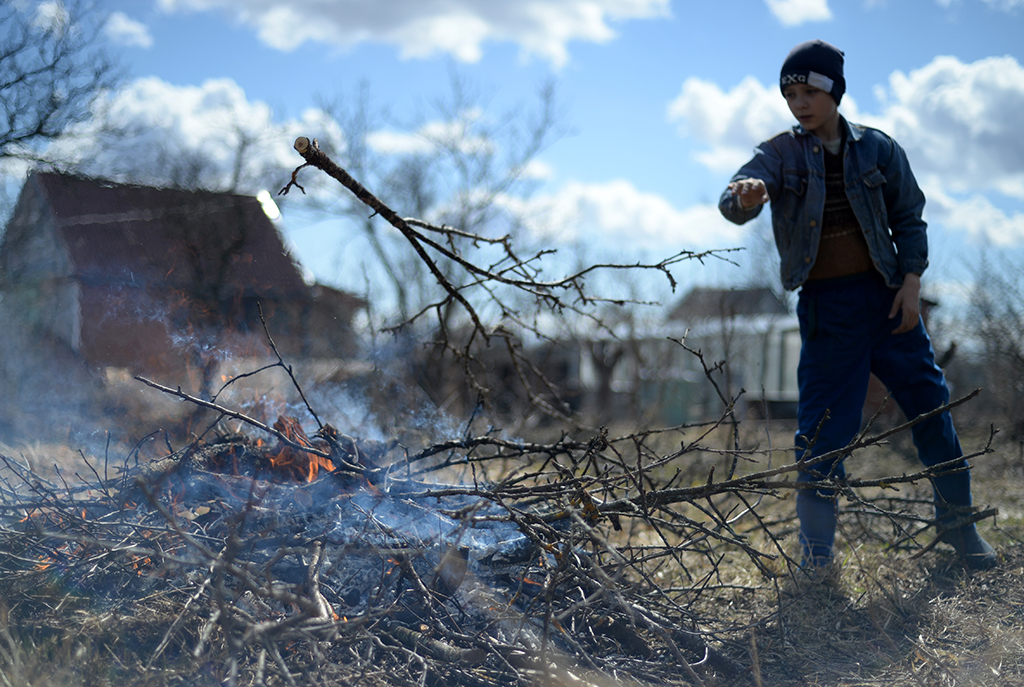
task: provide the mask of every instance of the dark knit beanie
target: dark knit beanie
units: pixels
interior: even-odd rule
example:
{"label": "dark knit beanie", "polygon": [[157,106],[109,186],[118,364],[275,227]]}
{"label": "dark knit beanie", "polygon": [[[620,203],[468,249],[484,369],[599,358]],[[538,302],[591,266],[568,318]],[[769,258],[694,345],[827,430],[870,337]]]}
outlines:
{"label": "dark knit beanie", "polygon": [[845,81],[843,73],[844,53],[833,45],[820,40],[811,40],[798,45],[791,50],[782,67],[780,78],[780,87],[783,91],[786,86],[797,83],[803,83],[829,93],[838,105],[845,91]]}

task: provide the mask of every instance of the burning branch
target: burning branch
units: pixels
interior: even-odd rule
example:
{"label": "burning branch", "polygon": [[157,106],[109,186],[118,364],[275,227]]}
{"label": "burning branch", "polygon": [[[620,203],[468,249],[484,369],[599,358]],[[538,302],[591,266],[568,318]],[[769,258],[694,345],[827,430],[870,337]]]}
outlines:
{"label": "burning branch", "polygon": [[215,411],[222,417],[234,418],[275,437],[283,444],[291,449],[312,454],[320,458],[331,459],[330,453],[303,443],[276,426],[272,427],[241,412],[223,406],[211,401],[207,401],[183,392],[180,388],[174,389],[160,384],[141,376],[136,376],[135,379],[150,387],[194,404],[203,408]]}

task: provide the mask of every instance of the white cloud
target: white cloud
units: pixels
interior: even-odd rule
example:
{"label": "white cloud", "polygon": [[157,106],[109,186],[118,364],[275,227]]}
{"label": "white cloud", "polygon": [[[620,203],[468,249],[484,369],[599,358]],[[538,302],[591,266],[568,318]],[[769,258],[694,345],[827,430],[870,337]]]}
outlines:
{"label": "white cloud", "polygon": [[1008,12],[1019,9],[1024,8],[1024,0],[984,0],[985,3],[997,9]]}
{"label": "white cloud", "polygon": [[414,133],[390,130],[381,130],[367,134],[367,142],[372,149],[383,154],[416,155],[429,153],[432,149],[429,141],[423,137]]}
{"label": "white cloud", "polygon": [[543,181],[554,177],[554,169],[548,164],[536,159],[532,159],[523,167],[522,174],[523,178]]}
{"label": "white cloud", "polygon": [[[1012,12],[1019,9],[1024,8],[1024,0],[982,0],[985,4],[997,10],[1008,12]],[[947,8],[959,2],[959,0],[935,0],[938,4],[945,8]]]}
{"label": "white cloud", "polygon": [[1012,57],[990,57],[966,64],[953,57],[940,56],[924,67],[909,73],[895,72],[890,78],[888,88],[879,92],[884,98],[883,113],[871,121],[890,133],[902,144],[919,174],[938,174],[947,187],[958,192],[989,190],[1024,199],[1024,139],[1020,131],[1021,114],[1024,110],[1024,67]]}
{"label": "white cloud", "polygon": [[414,131],[383,130],[370,133],[367,138],[370,146],[378,152],[385,154],[426,154],[439,149],[450,149],[471,155],[490,152],[494,152],[494,144],[486,137],[472,133],[474,127],[484,119],[484,112],[477,107],[460,113],[454,120],[435,120],[424,124]]}
{"label": "white cloud", "polygon": [[447,53],[462,61],[473,62],[481,58],[484,42],[511,42],[520,45],[524,56],[539,56],[560,67],[568,61],[568,45],[570,41],[607,42],[615,37],[614,23],[632,19],[669,17],[670,0],[519,0],[512,2],[489,0],[389,0],[385,2],[368,2],[364,0],[336,0],[330,3],[319,0],[158,0],[164,11],[200,11],[223,10],[256,30],[261,40],[279,50],[291,50],[307,41],[322,42],[343,47],[351,47],[364,42],[379,42],[397,45],[404,58],[423,58],[439,53]]}
{"label": "white cloud", "polygon": [[698,154],[697,161],[714,171],[722,172],[736,169],[750,158],[755,146],[771,136],[792,126],[795,122],[777,88],[763,86],[754,77],[747,77],[731,91],[724,92],[714,83],[691,77],[684,82],[680,94],[668,105],[668,119],[679,124],[681,134],[709,144],[710,149]]}
{"label": "white cloud", "polygon": [[[46,155],[83,173],[142,183],[171,184],[225,189],[234,187],[253,194],[262,188],[283,186],[289,170],[302,162],[291,146],[298,135],[325,131],[339,141],[343,139],[337,126],[315,111],[306,112],[299,121],[278,122],[267,104],[247,101],[244,91],[231,79],[208,80],[199,86],[176,86],[152,77],[137,80],[98,103],[95,118],[72,129],[69,136],[51,146]],[[241,165],[235,165],[242,147]]]}
{"label": "white cloud", "polygon": [[826,21],[833,19],[827,0],[766,0],[767,5],[774,16],[785,26],[797,26],[807,22]]}
{"label": "white cloud", "polygon": [[943,183],[935,176],[922,181],[922,185],[928,199],[926,210],[926,218],[929,222],[938,223],[951,230],[964,232],[975,238],[983,238],[988,243],[1001,247],[1020,245],[1024,240],[1024,212],[1007,213],[994,205],[991,199],[980,193],[973,193],[963,197],[954,196],[945,189]]}
{"label": "white cloud", "polygon": [[585,236],[597,242],[606,241],[618,246],[627,246],[630,250],[651,248],[664,250],[722,248],[734,246],[742,242],[743,229],[723,219],[715,205],[699,205],[680,210],[658,195],[641,191],[628,181],[620,179],[602,183],[571,182],[556,193],[542,195],[530,200],[503,199],[507,207],[528,220],[528,226],[536,233],[561,242],[570,243]]}
{"label": "white cloud", "polygon": [[35,14],[34,23],[36,27],[48,33],[59,35],[63,34],[70,26],[71,17],[63,3],[58,0],[48,0],[38,4]]}
{"label": "white cloud", "polygon": [[153,39],[147,26],[142,23],[132,19],[122,12],[118,11],[112,13],[107,20],[104,30],[107,36],[113,43],[130,47],[150,48],[153,44]]}

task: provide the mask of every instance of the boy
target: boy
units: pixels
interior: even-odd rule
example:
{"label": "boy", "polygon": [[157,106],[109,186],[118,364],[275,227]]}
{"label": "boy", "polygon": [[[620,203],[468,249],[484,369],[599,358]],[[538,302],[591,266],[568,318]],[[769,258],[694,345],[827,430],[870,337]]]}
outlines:
{"label": "boy", "polygon": [[[780,255],[783,285],[790,290],[800,288],[798,308],[802,345],[798,370],[799,398],[797,444],[798,458],[818,456],[845,447],[859,431],[870,371],[882,380],[909,419],[948,403],[949,391],[920,318],[920,276],[928,265],[926,225],[921,216],[925,201],[901,147],[881,131],[850,123],[837,111],[845,86],[842,51],[817,39],[795,46],[781,68],[780,88],[799,125],[759,145],[752,160],[739,170],[720,199],[720,212],[731,221],[741,225],[757,216],[766,202],[771,202],[773,232]],[[932,478],[939,532],[971,568],[990,568],[998,562],[994,549],[978,534],[975,524],[949,529],[944,526],[971,507],[970,472],[949,473]],[[836,498],[832,489],[797,489],[796,502],[804,567],[815,568],[831,563],[836,523]],[[956,460],[963,454],[948,411],[913,426],[912,433],[920,460],[929,466]],[[827,477],[843,479],[845,472],[842,459],[815,463],[797,479],[809,484]]]}

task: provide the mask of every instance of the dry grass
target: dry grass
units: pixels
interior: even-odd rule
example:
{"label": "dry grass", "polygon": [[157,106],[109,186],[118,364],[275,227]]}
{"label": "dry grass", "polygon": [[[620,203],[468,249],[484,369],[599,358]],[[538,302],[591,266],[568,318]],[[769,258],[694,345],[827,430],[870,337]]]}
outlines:
{"label": "dry grass", "polygon": [[81,482],[95,480],[93,469],[104,464],[102,458],[85,453],[64,443],[55,443],[35,441],[10,444],[0,443],[0,454],[8,457],[26,466],[34,473],[47,480],[58,482],[62,479]]}
{"label": "dry grass", "polygon": [[1020,582],[1024,557],[1019,544],[1002,547],[1002,567],[992,571],[966,573],[948,552],[938,552],[916,561],[859,551],[820,579],[808,579],[799,575],[782,579],[774,590],[763,584],[753,592],[720,591],[704,601],[702,616],[717,613],[719,623],[739,627],[751,617],[769,619],[762,625],[737,634],[726,641],[735,659],[751,666],[756,684],[784,686],[810,685],[857,686],[866,685],[999,686],[1024,684],[1024,591]]}

